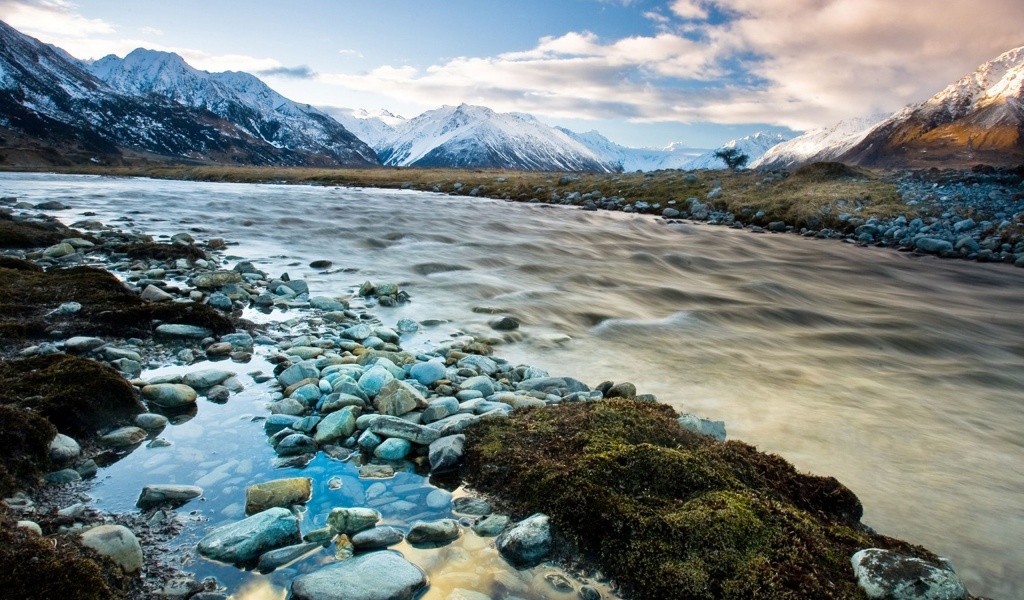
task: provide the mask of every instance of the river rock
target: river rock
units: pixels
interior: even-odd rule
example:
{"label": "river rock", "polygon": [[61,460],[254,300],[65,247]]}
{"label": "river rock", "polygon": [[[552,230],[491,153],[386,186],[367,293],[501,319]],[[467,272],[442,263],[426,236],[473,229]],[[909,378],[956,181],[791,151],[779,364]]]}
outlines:
{"label": "river rock", "polygon": [[516,524],[510,529],[501,534],[496,540],[496,547],[503,557],[515,566],[523,568],[536,566],[547,557],[551,549],[551,536],[549,518],[545,515],[538,513]]}
{"label": "river rock", "polygon": [[480,373],[489,376],[498,371],[498,363],[492,359],[485,356],[477,355],[469,355],[458,360],[457,364],[458,368],[467,368],[475,370]]}
{"label": "river rock", "polygon": [[393,378],[384,385],[374,399],[373,405],[380,414],[398,416],[402,415],[427,405],[426,400],[417,390],[407,383]]}
{"label": "river rock", "polygon": [[685,429],[700,434],[710,436],[720,441],[726,441],[726,430],[724,421],[714,421],[701,418],[691,414],[683,414],[676,421]]}
{"label": "river rock", "polygon": [[937,567],[918,558],[903,556],[891,551],[873,548],[860,551],[853,555],[851,562],[859,585],[868,598],[892,600],[962,600],[968,597],[967,591],[958,576],[951,570]]}
{"label": "river rock", "polygon": [[143,564],[143,554],[140,543],[132,531],[122,525],[101,525],[83,532],[80,537],[82,545],[91,549],[102,555],[110,558],[126,573],[134,573],[139,571]]}
{"label": "river rock", "polygon": [[278,381],[282,387],[286,389],[304,380],[311,379],[317,379],[319,376],[319,371],[314,367],[300,363],[292,365],[286,369],[277,376]]}
{"label": "river rock", "polygon": [[257,566],[257,570],[262,573],[269,573],[298,559],[322,547],[322,543],[302,543],[269,551],[260,556]]}
{"label": "river rock", "polygon": [[231,371],[212,369],[205,369],[186,373],[182,378],[182,382],[187,385],[195,389],[206,389],[220,384],[236,374]]}
{"label": "river rock", "polygon": [[924,252],[939,254],[945,254],[953,252],[954,248],[952,243],[947,241],[935,238],[922,237],[915,240],[914,244],[917,249]]}
{"label": "river rock", "polygon": [[80,354],[92,351],[107,343],[100,338],[92,337],[77,336],[64,341],[65,349],[69,352]]}
{"label": "river rock", "polygon": [[175,297],[160,288],[150,283],[142,292],[140,296],[142,299],[153,302],[167,302],[172,301]]}
{"label": "river rock", "polygon": [[367,554],[331,564],[311,573],[297,577],[291,583],[292,600],[413,600],[427,584],[426,575],[417,567],[398,554],[390,551],[384,551]]}
{"label": "river rock", "polygon": [[177,408],[194,404],[197,398],[197,394],[195,390],[188,385],[182,384],[161,383],[144,386],[141,391],[143,398],[154,404],[166,408]]}
{"label": "river rock", "polygon": [[482,397],[488,397],[495,393],[494,383],[488,376],[474,376],[464,380],[459,386],[462,391],[476,391],[480,393]]}
{"label": "river rock", "polygon": [[271,508],[241,521],[218,528],[208,534],[198,543],[198,551],[204,557],[222,562],[235,564],[254,560],[267,551],[300,542],[298,518],[285,508]]}
{"label": "river rock", "polygon": [[159,431],[166,427],[169,421],[164,415],[153,413],[144,413],[137,415],[134,419],[134,424],[137,426],[150,431]]}
{"label": "river rock", "polygon": [[455,397],[448,396],[430,401],[424,410],[422,416],[422,421],[425,425],[457,413],[460,409],[458,401]]}
{"label": "river rock", "polygon": [[448,518],[435,521],[427,522],[420,521],[413,523],[406,538],[410,544],[442,543],[453,540],[459,537],[461,533],[460,525],[456,520]]}
{"label": "river rock", "polygon": [[228,343],[236,350],[250,352],[253,350],[254,342],[253,338],[250,334],[243,332],[237,332],[221,336],[221,342]]}
{"label": "river rock", "polygon": [[540,377],[542,378],[527,379],[519,383],[516,387],[517,391],[534,391],[549,392],[560,389],[566,389],[569,393],[588,392],[590,391],[589,387],[575,379],[567,377]]}
{"label": "river rock", "polygon": [[114,430],[100,437],[99,442],[104,445],[112,447],[125,447],[134,445],[143,441],[148,435],[146,431],[138,427],[132,426],[126,426]]}
{"label": "river rock", "polygon": [[420,383],[426,386],[430,386],[437,381],[445,378],[446,372],[446,368],[444,362],[439,360],[429,360],[431,361],[417,363],[410,368],[410,376]]}
{"label": "river rock", "polygon": [[381,459],[395,461],[401,460],[408,456],[412,449],[411,443],[407,440],[396,438],[387,438],[373,450],[373,455]]}
{"label": "river rock", "polygon": [[482,499],[470,496],[464,496],[455,499],[453,503],[453,511],[462,514],[477,516],[482,516],[492,513],[492,508],[490,503]]}
{"label": "river rock", "polygon": [[247,515],[252,515],[274,507],[286,508],[295,504],[304,504],[312,498],[312,479],[304,477],[285,478],[252,485],[246,489],[246,500],[245,511]]}
{"label": "river rock", "polygon": [[59,258],[73,254],[75,254],[76,250],[71,244],[65,243],[60,243],[46,248],[43,252],[43,256],[51,258]]}
{"label": "river rock", "polygon": [[164,505],[169,505],[175,507],[180,506],[193,499],[200,497],[204,493],[201,487],[187,485],[153,484],[144,486],[136,505],[139,509],[146,510]]}
{"label": "river rock", "polygon": [[400,543],[404,537],[404,533],[400,530],[394,527],[388,526],[381,526],[362,531],[351,536],[350,540],[356,550],[361,551],[385,548]]}
{"label": "river rock", "polygon": [[185,338],[200,339],[213,336],[212,330],[200,326],[180,324],[164,324],[157,326],[155,333],[161,336],[175,338]]}
{"label": "river rock", "polygon": [[336,508],[331,511],[328,516],[328,523],[332,530],[338,534],[351,535],[374,526],[380,520],[381,516],[379,512],[373,509],[360,507],[351,507],[347,508]]}
{"label": "river rock", "polygon": [[280,441],[275,449],[278,455],[283,457],[307,454],[315,454],[318,449],[317,443],[310,437],[304,434],[294,433],[284,438]]}
{"label": "river rock", "polygon": [[508,516],[504,515],[491,514],[483,518],[473,525],[472,529],[478,535],[482,537],[493,537],[498,535],[504,531],[509,525],[511,520]]}
{"label": "river rock", "polygon": [[415,424],[395,416],[383,415],[373,421],[369,428],[371,432],[387,438],[399,438],[423,445],[429,445],[440,437],[439,431]]}
{"label": "river rock", "polygon": [[50,443],[48,452],[51,460],[58,465],[64,465],[73,461],[81,455],[81,448],[77,441],[66,435],[58,433]]}
{"label": "river rock", "polygon": [[274,435],[287,428],[291,428],[294,424],[300,420],[300,417],[286,414],[271,414],[264,422],[264,431],[269,436]]}
{"label": "river rock", "polygon": [[489,326],[496,331],[512,331],[518,329],[520,325],[518,320],[509,316],[504,316],[494,319],[489,322]]}
{"label": "river rock", "polygon": [[240,283],[242,280],[241,274],[233,271],[214,271],[216,272],[200,273],[193,278],[192,283],[195,287],[203,289],[216,289],[226,285]]}
{"label": "river rock", "polygon": [[463,457],[466,435],[458,434],[460,435],[452,435],[440,438],[430,444],[428,456],[432,473],[447,473],[456,470]]}
{"label": "river rock", "polygon": [[348,438],[355,432],[357,415],[356,409],[352,406],[347,406],[339,410],[327,414],[317,426],[314,440],[319,444],[325,444],[339,439],[343,440]]}
{"label": "river rock", "polygon": [[358,382],[358,387],[361,392],[371,398],[375,397],[384,387],[388,383],[394,379],[394,375],[389,371],[382,367],[375,367],[369,369],[360,376]]}

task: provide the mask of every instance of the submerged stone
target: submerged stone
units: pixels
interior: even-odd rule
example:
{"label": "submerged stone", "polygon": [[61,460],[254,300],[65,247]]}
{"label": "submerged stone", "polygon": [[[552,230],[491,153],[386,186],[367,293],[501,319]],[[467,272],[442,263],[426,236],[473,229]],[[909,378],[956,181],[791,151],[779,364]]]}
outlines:
{"label": "submerged stone", "polygon": [[235,523],[218,528],[208,534],[198,544],[199,554],[212,560],[235,564],[251,561],[269,550],[300,542],[298,519],[289,510],[282,508],[272,508]]}
{"label": "submerged stone", "polygon": [[318,570],[294,579],[291,586],[292,600],[413,600],[427,584],[426,576],[420,569],[396,553],[389,551],[372,553],[331,564]]}
{"label": "submerged stone", "polygon": [[197,486],[164,484],[152,484],[144,487],[136,504],[139,509],[146,510],[164,505],[169,505],[175,507],[180,506],[191,500],[200,497],[203,493],[203,489]]}

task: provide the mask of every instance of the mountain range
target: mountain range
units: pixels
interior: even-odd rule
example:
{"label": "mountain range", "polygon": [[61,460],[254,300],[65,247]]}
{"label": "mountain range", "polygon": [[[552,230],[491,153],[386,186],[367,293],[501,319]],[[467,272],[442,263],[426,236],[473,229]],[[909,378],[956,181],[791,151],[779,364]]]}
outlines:
{"label": "mountain range", "polygon": [[[498,113],[480,105],[445,106],[408,119],[386,112],[309,106],[285,98],[255,76],[244,72],[211,73],[193,68],[175,53],[138,49],[122,58],[112,55],[93,61],[79,61],[60,49],[30,38],[0,21],[0,164],[27,166],[83,162],[116,164],[139,159],[193,163],[342,167],[395,166],[610,172],[725,168],[713,150],[704,151],[675,144],[662,149],[624,147],[595,131],[583,133],[546,125],[527,113]],[[880,167],[967,166],[982,162],[999,165],[1024,163],[1024,47],[1005,53],[924,102],[890,115],[849,120],[787,140],[783,136],[757,133],[726,143],[748,155],[751,168],[785,168],[825,160]]]}

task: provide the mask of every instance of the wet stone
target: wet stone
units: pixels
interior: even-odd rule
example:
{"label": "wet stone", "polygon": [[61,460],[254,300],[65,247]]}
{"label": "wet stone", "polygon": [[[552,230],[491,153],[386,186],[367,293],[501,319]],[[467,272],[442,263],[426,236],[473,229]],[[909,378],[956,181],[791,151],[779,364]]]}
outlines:
{"label": "wet stone", "polygon": [[408,456],[412,449],[411,442],[403,439],[395,438],[390,438],[385,440],[375,448],[373,454],[377,457],[383,460],[390,460],[394,461],[401,460]]}
{"label": "wet stone", "polygon": [[420,569],[396,553],[386,551],[373,553],[334,563],[293,580],[291,588],[293,600],[413,600],[427,584],[426,576]]}
{"label": "wet stone", "polygon": [[894,600],[961,600],[968,597],[967,591],[957,575],[951,570],[938,567],[917,558],[903,556],[891,551],[873,548],[859,551],[850,559],[859,585],[868,598]]}
{"label": "wet stone", "polygon": [[381,516],[379,512],[373,509],[358,507],[353,507],[349,508],[336,508],[331,511],[328,516],[328,524],[333,531],[338,534],[351,535],[372,527],[380,520]]}
{"label": "wet stone", "polygon": [[166,337],[177,338],[184,338],[201,339],[213,336],[212,330],[194,325],[174,324],[164,324],[158,326],[155,331],[157,335]]}
{"label": "wet stone", "polygon": [[130,426],[126,426],[114,430],[100,437],[99,442],[104,445],[117,448],[131,446],[142,442],[148,435],[146,431],[138,427]]}
{"label": "wet stone", "polygon": [[510,517],[503,515],[492,514],[485,517],[472,526],[473,531],[478,535],[482,537],[494,537],[506,530],[511,522]]}
{"label": "wet stone", "polygon": [[481,516],[490,514],[492,510],[491,504],[482,499],[473,497],[466,496],[457,498],[454,501],[453,511],[457,513],[476,516]]}
{"label": "wet stone", "polygon": [[403,540],[404,536],[403,532],[395,527],[387,526],[381,526],[362,531],[350,537],[351,542],[357,551],[371,550],[385,548],[399,543]]}
{"label": "wet stone", "polygon": [[141,391],[143,398],[154,404],[166,408],[176,408],[190,405],[195,403],[197,395],[194,389],[187,385],[183,384],[162,383],[145,386]]}
{"label": "wet stone", "polygon": [[320,543],[302,543],[281,548],[269,551],[260,556],[257,566],[257,570],[262,573],[269,573],[323,547]]}
{"label": "wet stone", "polygon": [[167,426],[168,420],[165,416],[154,413],[143,413],[136,416],[134,420],[135,425],[144,429],[152,431],[158,431]]}
{"label": "wet stone", "polygon": [[298,520],[289,510],[282,508],[272,508],[238,522],[218,528],[211,532],[198,543],[198,550],[201,555],[210,559],[228,563],[240,563],[253,560],[269,550],[300,542]]}
{"label": "wet stone", "polygon": [[50,443],[48,451],[50,459],[54,464],[63,465],[74,461],[81,453],[81,448],[77,441],[70,437],[63,434],[58,433]]}
{"label": "wet stone", "polygon": [[173,507],[180,506],[195,498],[200,497],[203,493],[202,488],[196,486],[163,484],[152,484],[144,487],[136,504],[138,508],[145,510],[165,505]]}
{"label": "wet stone", "polygon": [[461,534],[461,529],[458,522],[453,519],[441,519],[441,520],[426,522],[420,521],[413,523],[407,536],[407,540],[412,544],[418,544],[441,543],[450,541],[458,538]]}
{"label": "wet stone", "polygon": [[282,439],[275,449],[278,455],[282,457],[294,456],[304,454],[315,454],[318,449],[316,442],[310,437],[306,435],[298,433],[294,433]]}
{"label": "wet stone", "polygon": [[205,389],[220,384],[229,378],[234,376],[234,372],[230,371],[214,369],[203,369],[184,374],[182,378],[182,383],[196,389]]}
{"label": "wet stone", "polygon": [[303,477],[297,478],[287,478],[251,485],[246,490],[246,514],[255,514],[274,507],[280,507],[284,508],[297,504],[304,504],[312,498],[312,479]]}
{"label": "wet stone", "polygon": [[496,541],[496,546],[501,555],[512,564],[518,567],[534,567],[547,557],[551,549],[551,534],[548,516],[538,513],[516,524],[510,529],[501,534]]}
{"label": "wet stone", "polygon": [[104,556],[108,557],[126,573],[135,573],[143,567],[143,553],[140,543],[132,531],[122,525],[101,525],[82,533],[81,538],[82,545],[91,549]]}

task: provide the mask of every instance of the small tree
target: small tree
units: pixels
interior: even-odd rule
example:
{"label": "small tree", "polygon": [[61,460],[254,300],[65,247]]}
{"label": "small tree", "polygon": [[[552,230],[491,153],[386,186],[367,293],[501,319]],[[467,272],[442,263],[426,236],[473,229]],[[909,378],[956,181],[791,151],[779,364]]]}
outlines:
{"label": "small tree", "polygon": [[749,156],[736,147],[720,148],[714,152],[714,155],[722,160],[730,170],[740,169],[748,163]]}

